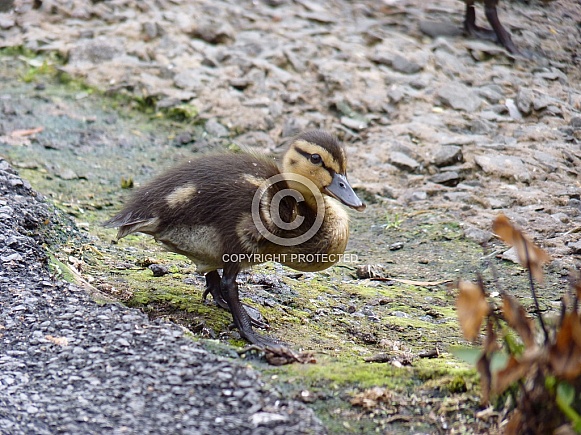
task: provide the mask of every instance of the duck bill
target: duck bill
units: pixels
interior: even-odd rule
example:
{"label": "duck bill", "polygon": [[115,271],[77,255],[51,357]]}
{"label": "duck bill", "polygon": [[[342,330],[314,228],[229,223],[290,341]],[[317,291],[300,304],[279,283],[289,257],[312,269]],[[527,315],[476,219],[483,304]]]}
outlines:
{"label": "duck bill", "polygon": [[364,210],[366,206],[358,197],[344,175],[335,173],[332,180],[331,184],[325,188],[327,193],[347,206],[359,211]]}

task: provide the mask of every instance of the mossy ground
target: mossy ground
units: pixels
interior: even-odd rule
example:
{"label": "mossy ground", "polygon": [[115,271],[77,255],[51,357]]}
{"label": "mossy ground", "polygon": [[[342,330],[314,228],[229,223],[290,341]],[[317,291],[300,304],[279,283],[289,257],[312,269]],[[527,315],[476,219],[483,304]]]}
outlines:
{"label": "mossy ground", "polygon": [[[265,381],[280,388],[287,395],[309,403],[326,423],[331,433],[374,433],[455,431],[460,432],[487,431],[494,421],[474,417],[479,408],[477,379],[473,369],[448,353],[450,346],[463,342],[455,316],[455,294],[445,283],[413,285],[387,280],[380,281],[356,279],[355,265],[383,263],[386,277],[423,281],[451,281],[459,277],[471,278],[483,268],[481,247],[465,238],[457,218],[443,211],[403,209],[395,204],[379,200],[369,206],[365,214],[352,214],[352,234],[348,252],[357,256],[358,263],[341,264],[317,274],[301,274],[269,263],[239,277],[243,301],[259,309],[272,327],[267,333],[296,349],[312,352],[317,363],[271,367],[249,354],[246,360],[263,372]],[[180,323],[206,345],[230,356],[245,343],[229,327],[232,317],[225,311],[202,301],[203,280],[184,257],[163,251],[148,236],[131,236],[113,244],[115,232],[99,225],[117,210],[128,192],[126,179],[139,184],[175,162],[209,148],[228,148],[230,140],[206,138],[201,128],[186,118],[180,123],[149,111],[135,110],[135,102],[88,91],[76,82],[58,83],[58,74],[40,62],[39,71],[20,65],[20,70],[11,70],[18,62],[7,56],[0,60],[3,89],[18,113],[4,124],[5,129],[45,128],[41,133],[19,144],[0,143],[0,155],[5,156],[36,189],[73,218],[87,237],[82,241],[70,237],[51,247],[55,262],[74,267],[83,279],[103,293],[152,315]],[[354,406],[349,402],[357,394],[376,386],[389,388],[391,400],[368,410]],[[521,297],[527,295],[526,276],[514,265],[497,264],[505,286],[513,286]],[[552,310],[558,298],[553,297],[562,287],[561,276],[549,276],[544,306]],[[196,133],[197,142],[186,146],[173,140],[183,128]],[[169,274],[155,278],[147,267],[151,262],[167,266]],[[363,359],[386,353],[389,363],[369,363]],[[395,242],[401,242],[401,249],[389,250]]]}

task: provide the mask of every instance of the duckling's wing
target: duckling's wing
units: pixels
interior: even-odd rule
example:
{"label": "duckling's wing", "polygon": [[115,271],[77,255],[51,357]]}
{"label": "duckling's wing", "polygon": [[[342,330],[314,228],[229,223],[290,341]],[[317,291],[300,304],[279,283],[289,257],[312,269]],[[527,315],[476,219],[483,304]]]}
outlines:
{"label": "duckling's wing", "polygon": [[117,239],[120,239],[134,232],[142,232],[148,234],[155,232],[159,223],[159,218],[155,217],[145,217],[135,216],[132,212],[126,213],[122,212],[103,223],[103,226],[113,228],[118,227]]}

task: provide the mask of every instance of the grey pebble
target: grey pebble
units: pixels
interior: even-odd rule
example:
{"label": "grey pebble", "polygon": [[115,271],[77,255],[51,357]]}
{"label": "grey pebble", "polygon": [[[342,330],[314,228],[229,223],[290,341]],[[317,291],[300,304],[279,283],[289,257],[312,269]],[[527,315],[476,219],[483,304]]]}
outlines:
{"label": "grey pebble", "polygon": [[439,167],[448,166],[464,161],[463,160],[462,148],[458,146],[454,145],[444,145],[436,152],[433,158],[433,164]]}
{"label": "grey pebble", "polygon": [[437,96],[442,103],[457,110],[462,110],[468,112],[473,112],[479,109],[482,103],[481,98],[469,87],[461,83],[450,83],[441,87],[437,92]]}
{"label": "grey pebble", "polygon": [[390,154],[390,163],[399,168],[400,169],[410,172],[415,172],[421,165],[415,160],[402,152],[396,151],[392,151]]}

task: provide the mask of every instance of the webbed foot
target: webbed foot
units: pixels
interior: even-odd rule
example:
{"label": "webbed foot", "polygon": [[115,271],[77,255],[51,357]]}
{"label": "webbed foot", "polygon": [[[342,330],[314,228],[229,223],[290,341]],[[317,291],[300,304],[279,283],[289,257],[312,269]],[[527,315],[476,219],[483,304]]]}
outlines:
{"label": "webbed foot", "polygon": [[[223,296],[221,288],[221,279],[219,273],[216,271],[211,271],[205,275],[206,281],[206,287],[202,296],[204,302],[209,294],[211,294],[214,301],[218,306],[231,312],[231,310]],[[261,314],[257,309],[246,304],[242,304],[251,321],[251,325],[256,328],[269,329],[270,326]]]}
{"label": "webbed foot", "polygon": [[509,53],[517,55],[522,55],[520,51],[516,48],[508,31],[502,25],[499,20],[496,7],[498,0],[485,0],[485,15],[493,30],[483,28],[476,25],[476,21],[474,1],[466,1],[466,8],[464,24],[464,29],[467,34],[476,38],[496,42],[503,46]]}

